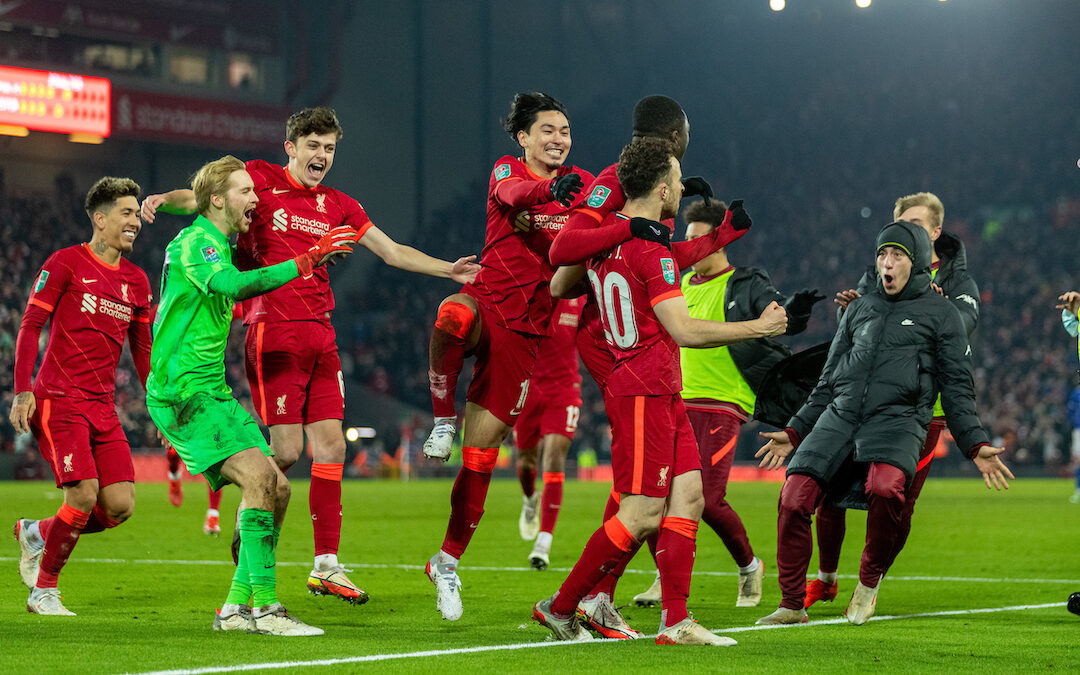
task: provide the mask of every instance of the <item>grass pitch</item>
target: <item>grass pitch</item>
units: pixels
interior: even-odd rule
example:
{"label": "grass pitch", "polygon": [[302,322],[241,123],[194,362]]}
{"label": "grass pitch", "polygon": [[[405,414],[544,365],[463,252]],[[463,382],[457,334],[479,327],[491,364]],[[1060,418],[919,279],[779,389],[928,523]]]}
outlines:
{"label": "grass pitch", "polygon": [[[808,626],[752,629],[755,620],[776,608],[775,541],[778,484],[732,484],[728,498],[743,518],[758,556],[767,562],[764,602],[758,608],[735,609],[736,570],[725,548],[707,527],[701,528],[690,606],[700,623],[738,639],[733,648],[659,647],[650,640],[569,645],[549,641],[549,632],[531,621],[531,604],[555,591],[599,522],[608,486],[569,481],[548,572],[530,571],[525,560],[532,546],[518,537],[519,488],[515,480],[492,483],[486,514],[461,565],[465,616],[456,623],[441,620],[422,566],[442,542],[448,511],[449,481],[344,483],[345,524],[340,557],[373,599],[362,607],[305,593],[312,548],[306,481],[295,480],[292,505],[278,551],[279,596],[294,615],[327,631],[323,638],[280,638],[210,631],[213,612],[223,601],[233,570],[228,551],[231,515],[240,496],[230,487],[222,504],[224,535],[218,540],[201,534],[206,497],[204,484],[186,483],[183,507],[169,506],[165,484],[139,484],[134,518],[113,531],[83,537],[60,579],[65,603],[78,617],[41,617],[25,612],[26,591],[17,574],[18,546],[9,538],[0,558],[0,611],[6,672],[78,673],[267,671],[292,672],[643,672],[1043,672],[1080,670],[1080,618],[1065,612],[1065,598],[1080,587],[1080,507],[1066,502],[1072,486],[1065,480],[1017,480],[1006,494],[989,493],[979,480],[930,479],[919,501],[909,543],[881,587],[875,620],[859,628],[841,619],[855,581],[865,522],[864,513],[849,513],[838,600],[812,608]],[[47,483],[4,483],[0,521],[6,528],[18,517],[43,517],[56,512],[60,493]],[[652,582],[651,560],[645,553],[632,563],[615,599],[623,604]],[[627,607],[626,620],[646,632],[656,632],[660,610]]]}

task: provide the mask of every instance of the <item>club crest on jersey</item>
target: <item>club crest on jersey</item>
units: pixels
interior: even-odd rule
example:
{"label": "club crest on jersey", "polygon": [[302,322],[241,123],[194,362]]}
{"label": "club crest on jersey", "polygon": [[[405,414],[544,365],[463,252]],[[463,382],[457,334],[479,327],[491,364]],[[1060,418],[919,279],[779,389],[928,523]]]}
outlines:
{"label": "club crest on jersey", "polygon": [[510,176],[511,172],[511,168],[509,164],[499,164],[495,169],[495,176],[497,180],[501,180]]}
{"label": "club crest on jersey", "polygon": [[657,487],[659,488],[666,487],[668,483],[668,475],[670,467],[666,466],[661,468],[659,474],[657,482]]}
{"label": "club crest on jersey", "polygon": [[128,284],[124,283],[125,284],[121,284],[121,293],[123,302],[129,302],[128,293]]}
{"label": "club crest on jersey", "polygon": [[214,246],[208,246],[201,249],[201,252],[206,262],[211,263],[220,262],[221,259]]}
{"label": "club crest on jersey", "polygon": [[326,207],[325,205],[326,193],[321,193],[316,196],[316,211],[323,213],[327,213]]}
{"label": "club crest on jersey", "polygon": [[588,198],[587,201],[588,206],[595,208],[602,206],[611,192],[609,188],[602,186],[597,186],[592,192]]}
{"label": "club crest on jersey", "polygon": [[50,273],[46,270],[42,270],[36,283],[34,287],[34,291],[35,293],[39,292],[43,289],[47,282]]}
{"label": "club crest on jersey", "polygon": [[664,278],[667,283],[673,285],[676,283],[677,277],[676,271],[673,259],[669,258],[662,258],[660,261]]}

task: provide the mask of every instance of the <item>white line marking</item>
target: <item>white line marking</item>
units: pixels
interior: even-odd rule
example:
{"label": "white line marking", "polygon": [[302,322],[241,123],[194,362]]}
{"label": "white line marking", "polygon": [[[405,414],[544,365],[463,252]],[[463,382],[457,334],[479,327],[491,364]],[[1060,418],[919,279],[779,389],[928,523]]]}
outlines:
{"label": "white line marking", "polygon": [[[202,675],[213,673],[291,668],[307,668],[402,659],[502,651],[583,645],[590,643],[563,642],[550,640],[542,642],[484,646],[439,650],[370,655],[344,658],[306,661],[271,662],[157,671],[147,671],[140,675]],[[869,621],[882,621],[945,616],[951,616],[1045,609],[1063,607],[1066,603],[1050,603],[1035,605],[1027,605],[961,610],[950,610],[902,615],[873,616]],[[843,617],[809,622],[804,624],[748,626],[736,627],[712,631],[719,634],[842,624],[847,622]],[[609,642],[612,640],[597,640],[596,642]],[[645,638],[655,638],[654,634]]]}
{"label": "white line marking", "polygon": [[[1013,583],[1079,585],[1080,579],[997,578],[950,576],[928,576],[922,575],[900,576],[888,575],[890,581],[958,582],[981,583]],[[234,566],[231,560],[175,560],[153,559],[77,558],[80,563],[113,564],[142,564],[180,566]],[[364,563],[350,563],[344,562],[344,566],[351,569],[395,569],[421,571],[425,569],[424,565]],[[460,568],[462,572],[512,572],[537,573],[532,567],[467,566]],[[708,571],[694,569],[693,576],[714,577],[738,577],[738,572]],[[277,565],[283,567],[310,567],[312,562],[279,561]],[[655,576],[655,570],[626,569],[625,574]],[[570,568],[548,567],[548,571],[569,573]],[[17,562],[19,557],[0,557],[0,562]],[[848,575],[840,574],[839,579],[857,580],[859,575]]]}

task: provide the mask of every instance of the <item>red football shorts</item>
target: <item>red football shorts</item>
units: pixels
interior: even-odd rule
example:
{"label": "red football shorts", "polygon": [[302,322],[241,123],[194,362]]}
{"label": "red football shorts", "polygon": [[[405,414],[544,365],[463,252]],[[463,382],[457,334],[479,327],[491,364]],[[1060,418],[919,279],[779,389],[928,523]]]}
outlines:
{"label": "red football shorts", "polygon": [[344,384],[336,343],[336,334],[331,324],[318,321],[289,321],[285,322],[262,322],[249,325],[245,339],[246,371],[256,411],[267,426],[302,423],[307,424],[328,419],[343,420],[344,402]]}
{"label": "red football shorts", "polygon": [[701,468],[697,444],[681,398],[677,395],[664,396],[612,396],[607,399],[607,412],[612,429],[612,461],[614,490],[621,494],[645,495],[651,497],[667,497],[672,477]]}
{"label": "red football shorts", "polygon": [[42,456],[49,462],[54,474],[57,488],[67,483],[88,479],[97,479],[100,487],[126,481],[134,481],[134,471],[129,443],[119,421],[113,402],[63,397],[52,399],[37,398],[37,408],[30,421],[31,429],[38,443]]}
{"label": "red football shorts", "polygon": [[514,426],[515,442],[518,448],[529,449],[537,447],[542,438],[550,434],[558,434],[572,440],[575,434],[580,414],[581,399],[579,390],[568,389],[555,396],[546,396],[535,390],[529,393],[525,407],[517,418]]}
{"label": "red football shorts", "polygon": [[541,336],[528,335],[508,329],[500,325],[495,314],[478,303],[481,323],[481,332],[478,343],[473,352],[475,359],[473,377],[467,393],[467,400],[487,410],[506,425],[512,426],[524,407],[528,396],[529,378],[533,368]]}

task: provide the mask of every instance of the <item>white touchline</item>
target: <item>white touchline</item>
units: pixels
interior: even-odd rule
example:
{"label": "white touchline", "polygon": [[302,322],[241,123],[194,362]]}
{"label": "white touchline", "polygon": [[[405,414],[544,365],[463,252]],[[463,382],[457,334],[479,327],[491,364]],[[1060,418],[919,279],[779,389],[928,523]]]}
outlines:
{"label": "white touchline", "polygon": [[[978,583],[1011,583],[1060,584],[1075,585],[1080,584],[1080,579],[1002,578],[966,577],[956,576],[888,575],[889,581],[963,582]],[[79,558],[79,563],[116,564],[141,564],[183,566],[234,566],[231,560],[180,560],[146,559],[84,558]],[[424,565],[403,564],[352,563],[342,562],[346,567],[358,569],[382,569],[425,570]],[[518,572],[535,574],[535,570],[529,567],[469,566],[460,568],[463,573],[476,572]],[[695,569],[693,573],[695,577],[732,577],[739,576],[737,572],[708,571]],[[283,567],[311,567],[311,562],[278,561],[277,565]],[[624,574],[655,576],[655,570],[626,569]],[[840,574],[837,578],[854,580],[858,578],[857,574]],[[19,561],[18,557],[0,556],[0,562],[8,562]],[[569,573],[570,568],[549,567],[549,571]]]}
{"label": "white touchline", "polygon": [[[158,671],[147,671],[138,675],[200,675],[212,673],[325,666],[438,656],[557,647],[586,646],[590,644],[611,642],[615,640],[597,640],[590,642],[568,642],[549,640],[542,642],[482,646],[441,650],[431,650],[330,659],[244,664]],[[1063,607],[1066,603],[1049,603],[1034,605],[1020,605],[1003,607],[959,610],[950,610],[902,615],[873,616],[869,621],[882,621],[943,616],[966,615]],[[804,624],[772,625],[735,627],[711,631],[722,634],[764,630],[795,629],[848,623],[844,617],[826,620],[812,621]],[[647,635],[646,638],[652,638],[656,635]]]}

